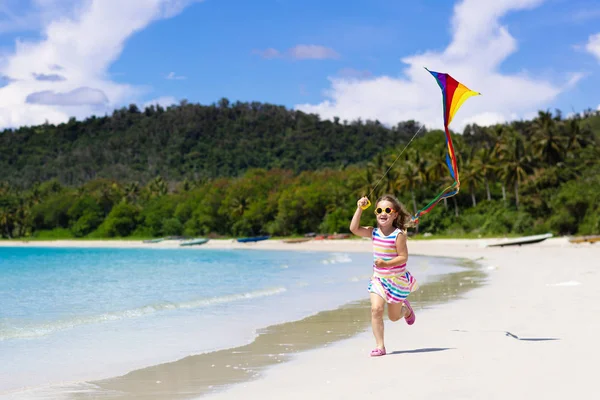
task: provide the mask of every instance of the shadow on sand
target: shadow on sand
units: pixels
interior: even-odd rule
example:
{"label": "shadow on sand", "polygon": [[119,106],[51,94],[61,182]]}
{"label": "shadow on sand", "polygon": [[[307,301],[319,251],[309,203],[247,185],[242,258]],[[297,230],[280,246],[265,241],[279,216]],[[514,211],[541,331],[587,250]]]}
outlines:
{"label": "shadow on sand", "polygon": [[399,350],[388,353],[389,355],[396,354],[404,354],[423,353],[436,352],[454,349],[455,348],[420,348],[422,349],[406,350]]}
{"label": "shadow on sand", "polygon": [[505,331],[506,336],[511,337],[517,340],[524,341],[548,341],[561,340],[558,338],[521,338],[516,335],[512,334],[511,332]]}

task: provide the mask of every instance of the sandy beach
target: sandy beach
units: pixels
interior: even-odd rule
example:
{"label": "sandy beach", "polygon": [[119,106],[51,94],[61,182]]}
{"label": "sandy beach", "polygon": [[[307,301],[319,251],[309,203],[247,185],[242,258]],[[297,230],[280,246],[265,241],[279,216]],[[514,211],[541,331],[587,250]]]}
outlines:
{"label": "sandy beach", "polygon": [[[387,356],[375,358],[368,357],[374,341],[368,324],[347,338],[286,356],[284,361],[267,367],[254,379],[230,386],[202,398],[215,399],[315,398],[342,399],[376,398],[405,395],[421,399],[529,399],[590,398],[594,397],[593,362],[600,353],[595,339],[600,335],[600,295],[596,287],[600,282],[600,246],[587,244],[572,244],[565,238],[553,238],[540,243],[521,246],[485,247],[504,239],[459,240],[409,240],[409,254],[463,258],[476,261],[486,276],[485,283],[450,302],[432,305],[420,304],[416,306],[417,321],[410,327],[402,320],[395,323],[385,321]],[[224,240],[214,240],[193,249],[227,248],[279,249],[309,251],[371,252],[371,243],[365,239],[314,241],[292,244],[274,240],[245,244]],[[177,242],[146,243],[125,241],[55,241],[51,242],[0,242],[0,245],[46,246],[174,248],[179,246]],[[207,369],[207,363],[181,360],[177,367],[182,375],[194,368],[201,374]],[[130,398],[169,398],[159,386],[164,383],[155,379],[157,396],[134,396]],[[151,377],[164,371],[158,366],[145,371]],[[327,326],[328,318],[317,318],[319,327]],[[191,398],[180,392],[174,398]],[[168,390],[179,391],[176,384]],[[133,393],[134,378],[129,381]],[[145,393],[153,390],[145,386]]]}
{"label": "sandy beach", "polygon": [[567,239],[559,238],[519,247],[486,248],[484,240],[411,241],[408,246],[412,254],[455,256],[478,260],[488,275],[488,283],[468,293],[464,298],[417,312],[416,324],[410,327],[402,321],[391,323],[386,320],[386,342],[388,355],[372,359],[367,355],[374,343],[370,330],[329,347],[303,353],[295,357],[293,361],[271,368],[263,379],[236,386],[207,398],[211,399],[258,398],[306,399],[310,398],[345,399],[377,398],[401,395],[421,399],[533,399],[594,398],[595,388],[593,361],[600,355],[596,340],[600,332],[600,295],[596,287],[600,282],[600,247],[588,244],[578,245],[570,244]]}

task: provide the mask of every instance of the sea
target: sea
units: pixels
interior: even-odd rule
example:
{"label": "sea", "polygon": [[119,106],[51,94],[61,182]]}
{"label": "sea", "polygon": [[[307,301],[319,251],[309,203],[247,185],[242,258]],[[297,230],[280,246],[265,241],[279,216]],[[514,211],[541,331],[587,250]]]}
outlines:
{"label": "sea", "polygon": [[[0,398],[28,389],[120,376],[132,370],[180,359],[187,356],[240,346],[253,341],[259,329],[275,324],[298,320],[325,310],[335,309],[350,302],[368,298],[367,285],[371,273],[372,255],[368,253],[308,251],[281,251],[246,249],[156,249],[19,247],[0,247]],[[463,270],[454,259],[418,256],[411,256],[408,267],[421,284],[436,279],[441,275]]]}

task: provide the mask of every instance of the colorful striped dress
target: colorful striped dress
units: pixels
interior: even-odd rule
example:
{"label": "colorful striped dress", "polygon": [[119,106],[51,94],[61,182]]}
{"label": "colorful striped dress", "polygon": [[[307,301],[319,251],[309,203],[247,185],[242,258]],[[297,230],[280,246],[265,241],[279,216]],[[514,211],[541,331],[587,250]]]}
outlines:
{"label": "colorful striped dress", "polygon": [[[385,268],[379,268],[373,262],[373,273],[367,290],[380,296],[389,303],[399,303],[404,301],[410,293],[418,289],[418,285],[415,279],[406,268],[406,263]],[[378,228],[374,228],[372,232],[373,252],[374,261],[379,258],[388,261],[398,256],[396,245],[396,237],[403,232],[399,227],[386,237]]]}

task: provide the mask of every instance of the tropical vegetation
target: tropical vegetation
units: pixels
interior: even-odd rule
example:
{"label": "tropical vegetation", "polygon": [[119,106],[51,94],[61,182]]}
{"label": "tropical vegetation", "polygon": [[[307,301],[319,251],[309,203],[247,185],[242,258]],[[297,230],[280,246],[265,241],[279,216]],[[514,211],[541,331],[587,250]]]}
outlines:
{"label": "tropical vegetation", "polygon": [[[0,132],[0,238],[92,238],[184,236],[230,237],[266,234],[279,236],[347,232],[358,197],[367,194],[373,202],[382,193],[395,193],[412,214],[423,207],[451,182],[446,162],[445,140],[443,131],[422,129],[403,153],[404,147],[421,126],[410,120],[389,128],[377,121],[321,121],[318,116],[261,103],[234,103],[224,100],[206,107],[185,102],[165,109],[155,105],[140,111],[135,105],[115,111],[112,116],[7,130]],[[560,112],[540,111],[534,119],[484,127],[469,124],[462,133],[452,132],[458,159],[461,185],[459,194],[441,203],[422,218],[414,233],[453,236],[479,236],[546,233],[569,234],[600,234],[600,112],[590,110],[564,118]],[[374,224],[373,207],[363,215],[363,224]]]}

